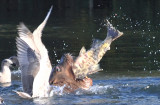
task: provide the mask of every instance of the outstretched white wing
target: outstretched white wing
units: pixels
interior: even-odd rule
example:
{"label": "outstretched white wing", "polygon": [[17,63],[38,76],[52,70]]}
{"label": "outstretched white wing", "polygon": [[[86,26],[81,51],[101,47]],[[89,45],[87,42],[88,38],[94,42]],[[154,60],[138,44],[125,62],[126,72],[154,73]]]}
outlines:
{"label": "outstretched white wing", "polygon": [[41,40],[42,32],[45,25],[46,24],[52,9],[52,6],[51,8],[47,15],[45,19],[32,34],[26,26],[22,23],[18,26],[18,32],[19,36],[16,40],[17,46],[17,54],[21,69],[22,69],[22,80],[24,92],[25,92],[33,96],[34,97],[40,97],[47,96],[47,90],[49,76],[52,68],[51,65],[48,55],[48,52]]}
{"label": "outstretched white wing", "polygon": [[16,40],[17,48],[17,54],[20,65],[21,71],[22,69],[21,75],[22,83],[24,92],[28,93],[28,94],[32,95],[32,91],[33,83],[34,79],[37,74],[39,70],[40,64],[40,56],[37,55],[39,54],[35,54],[37,53],[33,51],[25,41],[18,37]]}
{"label": "outstretched white wing", "polygon": [[33,35],[34,42],[36,45],[39,51],[40,55],[44,55],[42,56],[44,59],[44,56],[47,60],[48,56],[48,52],[43,43],[42,42],[41,38],[42,34],[42,32],[46,24],[51,12],[52,8],[53,7],[51,7],[44,21],[39,25],[37,29],[34,30]]}

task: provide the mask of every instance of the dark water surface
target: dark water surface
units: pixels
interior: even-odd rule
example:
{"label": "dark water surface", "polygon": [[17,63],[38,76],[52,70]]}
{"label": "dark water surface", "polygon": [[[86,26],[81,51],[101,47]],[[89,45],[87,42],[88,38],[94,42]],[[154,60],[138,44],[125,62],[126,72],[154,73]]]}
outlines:
{"label": "dark water surface", "polygon": [[[22,89],[20,79],[14,79],[11,86],[6,88],[0,87],[1,96],[5,99],[7,105],[10,104],[39,104],[37,105],[46,104],[120,104],[124,104],[122,105],[131,104],[144,105],[159,104],[160,90],[160,83],[159,85],[160,78],[159,74],[160,68],[160,39],[160,1],[158,0],[105,0],[100,0],[99,2],[95,0],[75,0],[77,1],[69,0],[67,4],[65,1],[64,5],[53,5],[53,10],[48,22],[44,30],[42,39],[49,52],[50,59],[53,65],[55,65],[63,54],[68,52],[77,56],[82,46],[85,46],[88,50],[94,38],[103,40],[106,36],[107,31],[104,20],[107,19],[118,29],[124,33],[124,36],[113,42],[111,46],[111,50],[107,52],[101,61],[100,64],[104,71],[91,76],[93,79],[94,84],[89,91],[78,91],[73,94],[62,94],[58,93],[54,96],[50,98],[44,99],[25,100],[18,97],[12,90],[17,90]],[[14,9],[2,8],[2,3],[0,10],[0,61],[6,58],[16,54],[15,39],[17,35],[17,30],[16,28],[19,23],[23,21],[32,31],[42,22],[48,11],[52,3],[44,6],[39,2],[37,7],[33,8],[33,4],[29,7],[30,2],[22,2]]]}

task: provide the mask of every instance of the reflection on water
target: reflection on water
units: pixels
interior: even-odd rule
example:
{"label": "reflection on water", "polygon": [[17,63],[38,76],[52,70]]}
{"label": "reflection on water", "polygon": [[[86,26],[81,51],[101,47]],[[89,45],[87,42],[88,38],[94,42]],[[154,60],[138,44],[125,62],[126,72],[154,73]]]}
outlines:
{"label": "reflection on water", "polygon": [[[118,29],[124,33],[124,36],[113,42],[111,46],[111,50],[107,52],[100,63],[101,67],[104,71],[91,76],[93,79],[94,85],[87,91],[78,90],[75,94],[66,94],[60,95],[59,93],[50,98],[28,100],[22,99],[15,94],[12,90],[22,90],[20,79],[20,72],[12,72],[13,83],[8,87],[0,87],[0,94],[5,100],[7,104],[24,104],[28,105],[52,104],[64,104],[68,103],[73,104],[133,104],[155,104],[159,103],[159,90],[160,86],[159,82],[160,80],[159,76],[160,64],[160,51],[159,47],[160,31],[160,1],[142,0],[89,0],[89,2],[86,0],[68,0],[68,2],[60,0],[55,0],[53,5],[54,9],[44,30],[42,39],[49,52],[50,59],[53,65],[57,64],[62,54],[69,52],[77,56],[82,46],[84,46],[89,49],[93,39],[95,38],[104,40],[107,32],[104,21],[106,18]],[[41,23],[52,3],[52,1],[45,1],[37,2],[29,0],[25,2],[21,0],[15,0],[15,5],[7,7],[7,2],[10,1],[10,5],[14,4],[9,0],[1,0],[0,3],[0,61],[13,55],[16,55],[16,50],[15,39],[17,35],[17,31],[16,26],[22,21],[32,30],[36,28]]]}

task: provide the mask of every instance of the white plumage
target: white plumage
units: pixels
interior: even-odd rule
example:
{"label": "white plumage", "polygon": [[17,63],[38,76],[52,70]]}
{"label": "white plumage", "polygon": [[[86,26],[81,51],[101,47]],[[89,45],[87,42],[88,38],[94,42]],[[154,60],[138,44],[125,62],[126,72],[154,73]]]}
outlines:
{"label": "white plumage", "polygon": [[36,97],[48,97],[49,93],[48,92],[49,84],[48,82],[50,73],[52,69],[50,61],[48,56],[48,52],[43,43],[42,42],[41,38],[43,29],[44,28],[46,24],[52,9],[52,6],[45,19],[32,34],[28,28],[22,23],[18,26],[18,30],[19,38],[18,36],[16,40],[17,48],[17,55],[22,72],[21,77],[22,75],[22,81],[24,94],[23,92],[17,92],[19,95],[25,98]]}
{"label": "white plumage", "polygon": [[13,65],[13,62],[9,59],[4,59],[1,64],[1,68],[0,77],[0,83],[7,83],[11,82],[11,73],[10,68],[9,68],[12,63]]}

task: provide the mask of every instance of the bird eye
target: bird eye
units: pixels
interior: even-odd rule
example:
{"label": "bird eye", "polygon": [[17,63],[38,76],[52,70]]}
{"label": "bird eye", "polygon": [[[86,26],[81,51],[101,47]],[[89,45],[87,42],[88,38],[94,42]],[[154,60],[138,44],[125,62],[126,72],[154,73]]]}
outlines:
{"label": "bird eye", "polygon": [[57,65],[56,70],[56,71],[60,72],[61,70]]}

